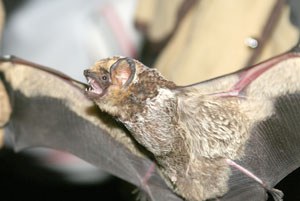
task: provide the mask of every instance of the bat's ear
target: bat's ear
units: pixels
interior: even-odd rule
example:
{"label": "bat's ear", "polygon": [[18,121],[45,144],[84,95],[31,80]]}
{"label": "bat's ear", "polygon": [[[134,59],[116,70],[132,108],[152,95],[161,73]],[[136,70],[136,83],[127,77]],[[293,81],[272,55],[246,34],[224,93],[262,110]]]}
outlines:
{"label": "bat's ear", "polygon": [[134,77],[136,70],[135,63],[132,59],[128,58],[120,58],[122,59],[118,59],[110,68],[110,73],[111,79],[113,84],[121,86],[127,86],[130,84]]}

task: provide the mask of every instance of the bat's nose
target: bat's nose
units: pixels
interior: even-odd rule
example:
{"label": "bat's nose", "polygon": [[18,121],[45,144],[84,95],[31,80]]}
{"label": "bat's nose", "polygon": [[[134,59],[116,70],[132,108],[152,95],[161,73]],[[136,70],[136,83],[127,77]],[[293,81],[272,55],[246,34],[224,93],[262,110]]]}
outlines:
{"label": "bat's nose", "polygon": [[83,71],[84,76],[86,76],[86,77],[90,75],[91,73],[91,71],[87,69]]}

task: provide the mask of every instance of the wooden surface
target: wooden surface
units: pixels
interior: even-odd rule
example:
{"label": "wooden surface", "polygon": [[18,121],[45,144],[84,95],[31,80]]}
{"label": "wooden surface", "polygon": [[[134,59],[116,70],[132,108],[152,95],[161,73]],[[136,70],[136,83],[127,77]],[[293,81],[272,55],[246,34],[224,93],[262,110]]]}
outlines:
{"label": "wooden surface", "polygon": [[[249,47],[245,42],[247,38],[252,37],[259,40],[273,8],[278,0],[268,0],[264,1],[256,0],[247,0],[241,1],[229,0],[225,2],[216,0],[202,0],[196,2],[180,22],[177,28],[157,59],[155,65],[162,73],[165,76],[178,84],[188,84],[226,74],[244,67],[255,50]],[[281,11],[279,18],[260,55],[255,62],[256,63],[288,50],[296,44],[299,34],[298,30],[290,23],[290,8],[285,4]],[[165,15],[177,17],[182,1],[168,2],[168,4],[178,4],[170,6],[165,2],[157,1],[155,6],[161,8],[154,13],[157,20],[139,20],[137,13],[138,22],[146,22],[144,24],[146,35],[150,41],[157,42],[157,38],[164,39],[162,32],[166,34],[171,34],[164,29],[171,30],[171,27],[176,23],[168,18],[164,18]],[[142,4],[147,0],[141,0],[138,9],[138,13],[142,13],[146,6]],[[154,37],[154,31],[161,37]],[[174,14],[167,14],[169,12]]]}

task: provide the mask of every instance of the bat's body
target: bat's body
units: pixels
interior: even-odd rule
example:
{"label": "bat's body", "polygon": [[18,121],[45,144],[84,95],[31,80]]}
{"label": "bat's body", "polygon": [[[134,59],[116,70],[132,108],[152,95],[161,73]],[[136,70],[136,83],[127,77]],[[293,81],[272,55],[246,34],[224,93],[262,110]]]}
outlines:
{"label": "bat's body", "polygon": [[[98,105],[102,109],[116,117],[127,127],[137,141],[153,153],[168,181],[178,193],[190,200],[203,200],[223,195],[227,190],[227,182],[229,178],[229,167],[226,163],[225,158],[235,159],[242,154],[243,146],[248,136],[246,131],[249,127],[247,117],[239,111],[238,100],[231,98],[226,98],[203,94],[195,88],[178,88],[172,83],[164,79],[156,70],[147,68],[140,63],[126,58],[113,58],[101,61],[94,66],[91,71],[85,71],[88,80],[92,80],[91,89],[87,93]],[[123,68],[116,72],[112,72],[111,83],[102,94],[92,91],[100,88],[102,84],[97,84],[105,71],[110,72],[110,62],[115,62],[116,68]],[[126,76],[131,76],[131,62],[136,73],[130,82],[124,88],[122,82],[117,82],[118,76],[126,80]]]}
{"label": "bat's body", "polygon": [[[286,95],[286,89],[281,93],[273,94],[263,89],[256,91],[261,86],[260,79],[265,76],[273,76],[275,86],[280,86],[281,81],[274,72],[283,71],[280,67],[268,69],[275,66],[272,60],[260,68],[246,70],[240,73],[240,77],[235,75],[229,76],[222,85],[214,86],[196,85],[180,87],[171,82],[164,79],[156,70],[147,68],[142,64],[132,59],[114,57],[97,62],[90,70],[84,71],[92,87],[85,93],[95,101],[99,108],[118,118],[128,129],[137,141],[153,154],[168,184],[179,194],[188,200],[197,201],[220,197],[228,191],[228,182],[231,174],[229,161],[242,159],[245,155],[246,144],[257,121],[266,119],[272,115],[274,110],[270,97]],[[289,79],[289,93],[298,93],[298,80],[300,76],[300,68],[295,66],[292,73],[285,76]],[[258,178],[257,178],[262,185],[280,198],[280,192],[272,190]],[[108,84],[103,88],[101,78],[104,72],[109,75],[106,80]],[[295,54],[283,55],[298,60],[300,55]],[[243,173],[248,170],[239,166]],[[255,179],[256,175],[245,174]]]}

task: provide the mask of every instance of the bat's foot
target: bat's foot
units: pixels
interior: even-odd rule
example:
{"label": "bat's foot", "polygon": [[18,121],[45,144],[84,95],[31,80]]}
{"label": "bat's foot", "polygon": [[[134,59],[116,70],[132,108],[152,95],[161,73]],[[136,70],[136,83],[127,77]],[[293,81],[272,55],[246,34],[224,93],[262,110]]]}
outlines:
{"label": "bat's foot", "polygon": [[271,189],[267,189],[268,191],[272,196],[275,201],[283,201],[283,196],[284,196],[283,192],[277,189],[273,188]]}
{"label": "bat's foot", "polygon": [[254,180],[260,184],[264,189],[272,195],[275,201],[282,201],[283,196],[283,192],[277,189],[273,188],[271,188],[264,182],[258,177],[254,174],[245,168],[241,166],[235,162],[229,159],[226,159],[226,162],[231,166],[237,169],[243,173],[250,178]]}
{"label": "bat's foot", "polygon": [[135,201],[145,201],[149,200],[149,198],[147,194],[143,191],[142,191],[138,188],[136,188],[132,193],[132,194],[136,194],[137,195],[135,199],[137,200]]}

